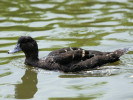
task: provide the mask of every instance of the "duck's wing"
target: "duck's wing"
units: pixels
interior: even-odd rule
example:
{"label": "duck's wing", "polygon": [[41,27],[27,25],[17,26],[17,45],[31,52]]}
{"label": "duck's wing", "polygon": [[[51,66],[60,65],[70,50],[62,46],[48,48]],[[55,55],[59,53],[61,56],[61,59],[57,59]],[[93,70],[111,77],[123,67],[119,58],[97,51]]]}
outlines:
{"label": "duck's wing", "polygon": [[[48,54],[48,56],[53,56],[64,53],[69,53],[71,50],[71,52],[76,51],[76,52],[79,51],[79,52],[85,49],[74,47],[70,47],[68,48],[64,48],[53,51]],[[86,53],[89,54],[87,53],[94,55],[100,55],[109,53],[111,52],[102,52],[94,50],[85,50]]]}
{"label": "duck's wing", "polygon": [[92,50],[85,50],[81,48],[71,47],[73,48],[69,47],[71,48],[67,48],[59,49],[50,53],[49,54],[48,56],[53,58],[54,61],[61,64],[66,64],[74,62],[78,62],[82,60],[85,60],[97,55],[101,55],[111,53],[109,52],[103,52]]}
{"label": "duck's wing", "polygon": [[64,64],[68,64],[74,62],[78,62],[82,60],[88,59],[94,56],[93,54],[89,54],[89,51],[88,50],[78,49],[80,50],[66,51],[68,52],[59,53],[53,56],[53,61],[57,63]]}
{"label": "duck's wing", "polygon": [[80,50],[84,50],[81,48],[74,47],[70,47],[68,48],[64,48],[53,51],[48,54],[48,56],[54,56],[62,53],[66,53],[70,51]]}

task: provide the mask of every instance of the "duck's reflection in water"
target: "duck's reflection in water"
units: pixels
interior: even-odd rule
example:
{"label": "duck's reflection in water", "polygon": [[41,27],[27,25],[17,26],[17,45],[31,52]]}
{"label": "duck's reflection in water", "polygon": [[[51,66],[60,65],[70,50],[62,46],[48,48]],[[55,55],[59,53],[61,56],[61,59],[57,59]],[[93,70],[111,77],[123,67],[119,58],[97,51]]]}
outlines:
{"label": "duck's reflection in water", "polygon": [[27,69],[26,70],[24,76],[20,79],[22,79],[22,83],[18,84],[16,84],[15,93],[15,98],[18,99],[26,99],[33,98],[35,94],[37,91],[37,86],[36,86],[38,82],[37,77],[37,73],[33,71],[29,68]]}

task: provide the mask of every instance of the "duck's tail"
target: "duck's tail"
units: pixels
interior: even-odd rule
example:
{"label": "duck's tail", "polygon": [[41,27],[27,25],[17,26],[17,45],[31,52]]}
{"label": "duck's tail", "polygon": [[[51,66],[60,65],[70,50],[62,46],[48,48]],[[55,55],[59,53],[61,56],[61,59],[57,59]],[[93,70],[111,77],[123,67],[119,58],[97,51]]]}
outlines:
{"label": "duck's tail", "polygon": [[127,54],[130,50],[130,47],[127,48],[119,49],[113,52],[119,56],[117,57],[119,57],[125,54],[126,52]]}

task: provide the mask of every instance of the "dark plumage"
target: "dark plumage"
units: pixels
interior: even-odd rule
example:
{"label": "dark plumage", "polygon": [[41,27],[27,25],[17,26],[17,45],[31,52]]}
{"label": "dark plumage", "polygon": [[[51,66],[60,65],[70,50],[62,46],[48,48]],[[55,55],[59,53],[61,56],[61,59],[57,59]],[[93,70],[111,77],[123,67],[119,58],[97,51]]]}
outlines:
{"label": "dark plumage", "polygon": [[121,56],[127,52],[128,52],[128,48],[120,49],[117,50],[113,52],[103,52],[91,50],[85,50],[81,48],[72,47],[68,48],[64,48],[54,51],[50,52],[45,58],[39,59],[38,56],[38,46],[36,42],[32,37],[28,36],[21,36],[18,40],[18,42],[14,50],[7,52],[10,53],[14,53],[19,51],[23,51],[24,52],[26,57],[25,62],[28,66],[29,65],[45,69],[50,70],[57,70],[67,72],[74,72],[91,69],[95,68],[104,64],[110,63],[113,62],[118,61],[120,57]]}

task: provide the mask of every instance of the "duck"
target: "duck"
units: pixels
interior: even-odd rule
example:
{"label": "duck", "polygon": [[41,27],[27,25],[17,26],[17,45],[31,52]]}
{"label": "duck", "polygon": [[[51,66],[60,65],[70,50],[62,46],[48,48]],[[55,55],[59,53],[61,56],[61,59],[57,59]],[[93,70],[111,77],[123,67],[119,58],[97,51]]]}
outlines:
{"label": "duck", "polygon": [[8,54],[17,53],[15,52],[23,51],[25,55],[26,59],[25,60],[25,64],[28,65],[47,70],[53,70],[67,72],[75,72],[91,70],[101,66],[108,63],[112,63],[118,61],[122,55],[123,55],[129,51],[129,48],[119,49],[116,50],[112,52],[104,52],[93,50],[87,50],[80,48],[74,47],[62,48],[51,52],[46,56],[42,58],[39,59],[38,56],[39,51],[38,49],[38,45],[35,39],[34,39],[30,36],[23,36],[19,37],[16,45],[14,49],[9,51],[8,50]]}

